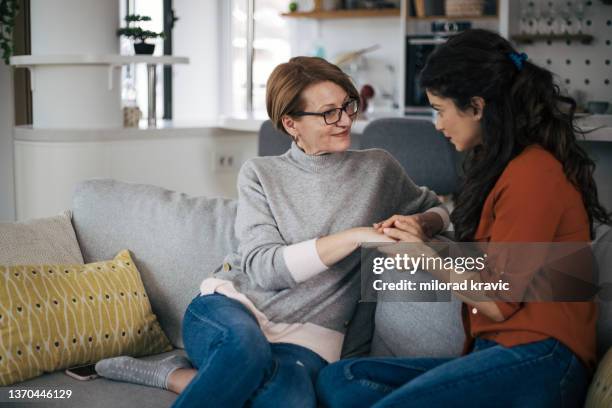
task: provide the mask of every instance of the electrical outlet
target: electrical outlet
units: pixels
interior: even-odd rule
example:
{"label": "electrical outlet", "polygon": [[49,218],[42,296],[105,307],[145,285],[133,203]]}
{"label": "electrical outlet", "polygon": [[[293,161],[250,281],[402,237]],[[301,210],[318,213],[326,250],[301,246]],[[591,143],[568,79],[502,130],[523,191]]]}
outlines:
{"label": "electrical outlet", "polygon": [[238,154],[235,152],[226,152],[216,151],[212,153],[213,172],[229,172],[238,171],[240,166]]}

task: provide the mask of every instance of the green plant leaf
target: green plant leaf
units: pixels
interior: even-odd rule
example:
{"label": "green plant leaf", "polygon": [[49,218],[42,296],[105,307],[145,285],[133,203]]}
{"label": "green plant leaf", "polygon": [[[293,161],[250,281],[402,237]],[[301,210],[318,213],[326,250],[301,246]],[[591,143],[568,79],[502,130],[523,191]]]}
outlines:
{"label": "green plant leaf", "polygon": [[129,22],[144,21],[151,21],[151,17],[149,16],[140,15],[134,14],[130,14],[132,15],[128,15],[125,17],[125,21]]}
{"label": "green plant leaf", "polygon": [[14,30],[15,18],[20,9],[18,0],[0,0],[0,22],[1,20],[0,29],[0,46],[3,50],[3,54],[2,58],[7,65],[10,63],[9,59],[13,52],[12,34]]}

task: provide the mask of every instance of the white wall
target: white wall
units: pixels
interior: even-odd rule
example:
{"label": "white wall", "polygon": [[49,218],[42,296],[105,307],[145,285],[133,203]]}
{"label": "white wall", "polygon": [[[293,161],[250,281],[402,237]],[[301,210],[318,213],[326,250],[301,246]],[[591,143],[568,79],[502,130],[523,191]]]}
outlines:
{"label": "white wall", "polygon": [[15,221],[15,203],[14,192],[13,169],[13,131],[14,119],[13,92],[11,68],[0,61],[0,163],[0,221]]}
{"label": "white wall", "polygon": [[[85,132],[80,130],[65,130],[17,129],[15,139],[15,180],[19,187],[16,196],[18,220],[51,216],[71,207],[71,200],[75,185],[80,181],[93,178],[110,178],[126,182],[150,184],[196,196],[237,198],[236,182],[239,168],[243,162],[257,155],[257,133],[237,132],[213,128],[194,128],[190,129],[144,130],[125,129],[118,132],[112,129]],[[232,157],[234,166],[223,168],[215,166],[219,156]]]}
{"label": "white wall", "polygon": [[[317,43],[324,46],[326,59],[332,62],[341,54],[376,45],[381,47],[365,56],[365,66],[356,73],[349,72],[358,87],[366,83],[371,84],[378,93],[375,97],[374,103],[382,104],[381,92],[392,92],[398,82],[398,76],[402,54],[402,45],[399,18],[395,17],[385,18],[355,19],[321,20],[291,19],[290,24],[290,42],[292,55],[314,55],[314,48]],[[395,74],[391,74],[385,67],[391,64],[395,70]]]}
{"label": "white wall", "polygon": [[190,63],[186,65],[174,65],[173,88],[173,119],[179,121],[190,121],[213,120],[217,118],[219,111],[219,66],[220,20],[219,16],[220,10],[218,1],[183,0],[174,2],[175,15],[180,19],[175,23],[173,34],[173,55],[178,56],[184,56],[190,58]]}

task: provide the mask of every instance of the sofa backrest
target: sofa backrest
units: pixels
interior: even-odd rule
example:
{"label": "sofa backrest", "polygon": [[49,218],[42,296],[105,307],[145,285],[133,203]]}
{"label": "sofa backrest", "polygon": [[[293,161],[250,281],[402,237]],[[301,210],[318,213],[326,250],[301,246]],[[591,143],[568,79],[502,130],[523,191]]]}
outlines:
{"label": "sofa backrest", "polygon": [[225,255],[236,248],[237,242],[234,232],[234,221],[237,201],[223,198],[194,197],[153,186],[127,183],[108,179],[95,179],[82,182],[77,185],[72,201],[73,223],[85,263],[111,259],[122,249],[130,249],[154,310],[162,327],[174,346],[182,348],[181,325],[183,315],[189,303],[199,291],[200,282],[220,266]]}
{"label": "sofa backrest", "polygon": [[[81,182],[76,188],[73,198],[73,223],[85,263],[111,259],[122,249],[129,249],[132,253],[153,307],[165,332],[175,347],[182,347],[181,324],[184,312],[190,301],[199,291],[199,283],[214,272],[221,264],[225,255],[237,247],[234,226],[237,201],[220,198],[193,197],[154,186],[126,183],[113,180],[98,179]],[[451,356],[460,354],[464,337],[460,317],[460,301],[443,303],[405,302],[380,303],[376,309],[376,329],[373,337],[372,352],[376,355],[406,355]],[[609,288],[612,284],[612,230],[607,225],[598,228],[593,247],[599,267],[599,283]],[[600,355],[612,345],[612,299],[606,298],[599,303],[598,338]],[[363,344],[364,328],[370,323],[374,313],[364,313],[362,321],[352,321],[360,328],[352,341]]]}
{"label": "sofa backrest", "polygon": [[384,118],[371,121],[364,130],[359,143],[361,149],[378,148],[384,149],[391,153],[404,168],[406,172],[417,185],[426,186],[440,195],[449,195],[457,191],[459,184],[459,178],[457,158],[459,154],[450,142],[435,127],[429,120],[420,120],[405,118]]}

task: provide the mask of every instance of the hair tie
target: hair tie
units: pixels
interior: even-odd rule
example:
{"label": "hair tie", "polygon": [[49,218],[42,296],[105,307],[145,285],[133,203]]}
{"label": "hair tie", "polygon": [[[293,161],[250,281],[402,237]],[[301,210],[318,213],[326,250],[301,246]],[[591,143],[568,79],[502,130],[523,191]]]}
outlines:
{"label": "hair tie", "polygon": [[508,55],[511,60],[520,72],[523,68],[524,63],[528,58],[528,57],[526,53],[524,53],[510,52]]}

